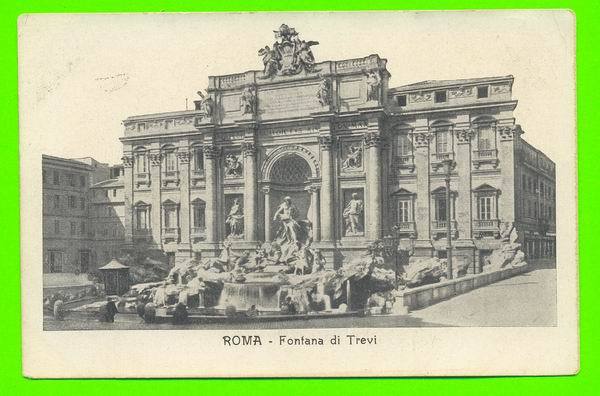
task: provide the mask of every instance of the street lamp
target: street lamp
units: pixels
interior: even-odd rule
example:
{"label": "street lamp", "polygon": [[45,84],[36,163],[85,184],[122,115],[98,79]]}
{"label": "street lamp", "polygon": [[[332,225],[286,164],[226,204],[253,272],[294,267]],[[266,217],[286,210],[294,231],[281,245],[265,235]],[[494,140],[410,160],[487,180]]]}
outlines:
{"label": "street lamp", "polygon": [[451,207],[450,182],[450,178],[451,172],[455,165],[455,161],[448,159],[443,161],[444,168],[445,172],[446,206],[446,216],[447,236],[446,234],[447,244],[446,248],[447,252],[447,279],[453,279],[452,251],[451,222],[452,217],[451,212]]}

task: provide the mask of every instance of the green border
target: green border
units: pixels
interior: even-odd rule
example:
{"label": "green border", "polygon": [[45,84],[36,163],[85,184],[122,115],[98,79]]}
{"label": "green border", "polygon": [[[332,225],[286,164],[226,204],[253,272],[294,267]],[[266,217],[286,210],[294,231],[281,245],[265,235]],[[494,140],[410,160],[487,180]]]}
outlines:
{"label": "green border", "polygon": [[23,13],[205,11],[246,11],[438,9],[527,8],[568,8],[575,12],[577,20],[577,67],[579,148],[579,179],[580,213],[588,213],[579,217],[580,235],[589,235],[593,225],[598,223],[598,217],[593,215],[594,200],[591,196],[600,184],[594,176],[599,167],[593,161],[593,150],[600,145],[599,131],[600,125],[593,106],[600,102],[598,75],[600,61],[595,43],[600,35],[600,2],[596,0],[561,1],[509,0],[480,1],[458,0],[444,0],[440,1],[414,0],[410,2],[355,0],[336,1],[318,0],[241,1],[203,2],[196,0],[180,0],[173,2],[155,0],[59,1],[11,0],[0,5],[1,30],[0,73],[5,88],[2,95],[5,108],[0,114],[0,124],[3,128],[1,151],[3,170],[0,174],[3,224],[0,228],[2,275],[2,301],[3,318],[0,360],[0,389],[13,394],[22,393],[107,395],[113,394],[201,394],[205,392],[258,394],[315,395],[381,393],[411,393],[420,392],[467,395],[520,393],[525,394],[598,394],[600,387],[600,309],[593,299],[597,294],[593,282],[600,277],[600,266],[593,262],[592,238],[582,238],[580,243],[581,337],[581,372],[574,376],[550,377],[451,379],[369,379],[229,380],[32,380],[21,377],[19,243],[19,215],[17,65],[17,16]]}

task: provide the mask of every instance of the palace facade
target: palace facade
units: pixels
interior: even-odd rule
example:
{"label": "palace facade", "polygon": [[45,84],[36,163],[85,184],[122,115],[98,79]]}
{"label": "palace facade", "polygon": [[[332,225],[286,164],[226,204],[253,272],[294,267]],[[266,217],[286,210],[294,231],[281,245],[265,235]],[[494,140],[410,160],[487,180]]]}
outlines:
{"label": "palace facade", "polygon": [[[523,131],[512,114],[518,102],[512,96],[513,76],[420,82],[390,89],[386,60],[374,54],[364,58],[316,63],[308,44],[285,25],[272,49],[262,49],[264,70],[209,77],[208,88],[194,110],[132,116],[123,121],[124,206],[125,238],[128,249],[161,249],[174,260],[218,254],[225,239],[231,240],[234,249],[254,249],[259,242],[273,240],[279,226],[274,216],[285,196],[291,198],[299,219],[310,225],[312,244],[320,249],[330,266],[340,266],[355,253],[363,251],[367,243],[394,234],[417,256],[446,255],[447,221],[451,223],[454,261],[464,262],[476,273],[486,255],[499,244],[501,222],[513,222],[530,257],[555,254],[555,163],[522,139]],[[445,176],[450,172],[450,214],[446,209]]]}

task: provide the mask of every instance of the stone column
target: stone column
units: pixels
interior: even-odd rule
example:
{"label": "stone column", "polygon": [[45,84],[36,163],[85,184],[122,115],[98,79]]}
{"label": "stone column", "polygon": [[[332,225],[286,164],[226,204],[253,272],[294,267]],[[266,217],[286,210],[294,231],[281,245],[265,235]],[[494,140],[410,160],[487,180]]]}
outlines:
{"label": "stone column", "polygon": [[423,127],[416,130],[413,134],[414,158],[415,169],[417,177],[417,192],[414,211],[417,239],[415,242],[415,255],[420,256],[431,256],[432,252],[432,246],[430,236],[431,219],[430,218],[430,174],[429,151],[429,146],[432,136],[429,132],[428,127]]}
{"label": "stone column", "polygon": [[271,241],[271,223],[272,225],[271,218],[272,214],[271,213],[271,203],[270,186],[264,186],[261,191],[264,195],[264,221],[265,225],[264,232],[265,232],[264,239],[266,241]]}
{"label": "stone column", "polygon": [[133,248],[133,227],[134,223],[133,198],[133,157],[130,155],[124,155],[122,158],[124,169],[124,232],[125,248],[129,249]]}
{"label": "stone column", "polygon": [[311,200],[311,208],[310,219],[312,223],[313,231],[313,241],[320,241],[320,218],[318,190],[318,186],[310,186],[305,189],[309,192]]}
{"label": "stone column", "polygon": [[206,223],[206,243],[214,243],[218,242],[218,184],[218,175],[217,171],[218,163],[218,159],[220,151],[218,147],[211,145],[207,145],[203,147],[205,159],[205,173],[206,195],[206,207],[205,211]]}
{"label": "stone column", "polygon": [[191,253],[190,226],[190,218],[191,214],[190,203],[190,176],[190,154],[187,147],[181,149],[177,153],[178,161],[180,197],[179,216],[180,240],[179,248],[182,252],[181,257],[190,257]]}
{"label": "stone column", "polygon": [[162,245],[162,212],[161,189],[161,178],[162,174],[161,169],[161,153],[149,153],[150,169],[151,207],[151,215],[152,238],[155,244],[159,247]]}
{"label": "stone column", "polygon": [[333,181],[332,160],[331,158],[334,145],[332,135],[323,135],[319,137],[319,141],[321,150],[321,198],[320,212],[321,222],[321,241],[329,242],[334,240],[334,227],[333,223],[335,218],[334,210],[332,205],[333,201]]}
{"label": "stone column", "polygon": [[256,151],[254,142],[244,142],[243,146],[244,164],[244,200],[244,236],[246,241],[256,241],[256,216],[257,212],[256,208],[257,202],[257,191],[256,168]]}
{"label": "stone column", "polygon": [[376,240],[382,238],[382,216],[381,171],[381,134],[377,131],[370,131],[364,135],[364,141],[368,159],[366,170],[367,201],[365,205],[367,211],[366,216],[367,223],[366,226],[366,235],[369,240]]}

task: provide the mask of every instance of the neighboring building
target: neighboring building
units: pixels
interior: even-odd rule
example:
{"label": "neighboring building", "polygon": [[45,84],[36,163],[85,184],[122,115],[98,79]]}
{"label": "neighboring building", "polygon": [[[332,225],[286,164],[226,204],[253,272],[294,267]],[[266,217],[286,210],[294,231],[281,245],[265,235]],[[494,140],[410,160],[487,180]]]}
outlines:
{"label": "neighboring building", "polygon": [[124,185],[122,176],[120,174],[120,169],[117,168],[111,175],[117,177],[94,184],[91,188],[90,217],[92,245],[92,260],[95,269],[109,262],[114,258],[118,258],[122,256],[122,246],[124,242]]}
{"label": "neighboring building", "polygon": [[108,165],[100,163],[90,158],[80,160],[59,158],[43,154],[42,159],[43,195],[43,241],[44,273],[75,272],[89,272],[92,261],[92,253],[90,243],[89,199],[89,190],[91,184],[103,179],[108,175]]}
{"label": "neighboring building", "polygon": [[[208,98],[197,102],[196,110],[133,116],[123,122],[125,239],[130,249],[160,249],[176,260],[200,254],[213,256],[222,248],[221,241],[233,236],[233,249],[251,249],[260,241],[273,240],[277,225],[272,219],[283,197],[290,196],[300,212],[298,217],[312,222],[314,245],[320,248],[330,265],[337,267],[372,241],[394,233],[419,256],[445,255],[447,220],[451,221],[454,260],[468,264],[471,271],[479,272],[481,262],[499,243],[501,222],[514,222],[530,256],[554,255],[555,235],[555,164],[521,138],[523,131],[512,116],[517,103],[512,97],[513,76],[420,82],[390,89],[386,60],[374,54],[364,58],[311,64],[304,47],[298,57],[264,58],[265,70],[209,77]],[[445,161],[456,163],[451,170],[451,210],[446,212]],[[242,233],[232,231],[228,221],[233,210],[243,214]]]}
{"label": "neighboring building", "polygon": [[[110,167],[91,158],[69,159],[43,155],[42,160],[43,194],[43,241],[44,273],[88,273],[107,263],[114,257],[118,256],[123,242],[123,193],[122,166]],[[117,179],[106,179],[112,175]]]}

